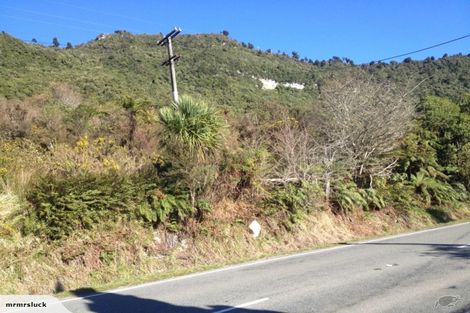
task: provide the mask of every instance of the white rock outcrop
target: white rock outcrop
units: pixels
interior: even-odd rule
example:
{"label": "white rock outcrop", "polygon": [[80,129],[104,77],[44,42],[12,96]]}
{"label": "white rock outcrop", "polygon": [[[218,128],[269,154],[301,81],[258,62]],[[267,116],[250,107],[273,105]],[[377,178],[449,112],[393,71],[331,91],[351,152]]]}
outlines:
{"label": "white rock outcrop", "polygon": [[306,87],[305,86],[304,84],[296,83],[283,83],[283,86],[290,88],[301,90],[302,90]]}
{"label": "white rock outcrop", "polygon": [[260,78],[259,80],[261,81],[262,85],[262,89],[267,90],[273,90],[277,87],[278,83],[274,80],[268,79],[264,79]]}
{"label": "white rock outcrop", "polygon": [[272,79],[267,79],[259,78],[259,80],[262,84],[262,89],[265,90],[273,90],[279,85],[281,85],[288,88],[291,88],[299,90],[303,90],[305,87],[305,85],[300,83],[293,82],[293,83],[288,82],[284,83],[279,83]]}

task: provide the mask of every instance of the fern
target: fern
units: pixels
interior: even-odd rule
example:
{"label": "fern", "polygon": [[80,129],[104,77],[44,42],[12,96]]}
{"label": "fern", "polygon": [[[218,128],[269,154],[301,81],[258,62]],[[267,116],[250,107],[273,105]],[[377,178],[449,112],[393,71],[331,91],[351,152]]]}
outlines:
{"label": "fern", "polygon": [[434,177],[430,176],[428,172],[424,170],[420,170],[416,175],[411,175],[411,185],[415,188],[416,192],[422,195],[427,205],[436,204],[453,203],[464,200],[466,196],[464,191],[457,191],[453,186]]}
{"label": "fern", "polygon": [[359,191],[364,199],[367,203],[366,209],[381,209],[385,207],[385,201],[384,197],[379,194],[377,190],[372,188],[367,188],[369,189],[360,189]]}
{"label": "fern", "polygon": [[122,218],[148,220],[154,219],[149,213],[145,203],[145,191],[153,186],[138,178],[124,177],[113,175],[83,175],[85,176],[61,177],[45,177],[38,182],[27,195],[27,200],[31,203],[32,208],[23,224],[23,230],[45,236],[51,239],[59,239],[68,236],[76,230],[92,228],[99,223],[108,220],[117,220]]}
{"label": "fern", "polygon": [[270,196],[265,201],[266,208],[270,209],[270,214],[280,213],[286,217],[282,224],[288,229],[291,229],[291,224],[295,224],[302,219],[304,212],[308,211],[310,203],[309,201],[315,191],[315,186],[305,183],[299,184],[288,184],[288,185],[276,188],[272,191]]}
{"label": "fern", "polygon": [[366,200],[363,195],[354,182],[351,182],[346,184],[338,184],[334,191],[333,198],[333,202],[337,204],[337,205],[343,212],[352,211],[356,208],[366,208],[368,204]]}
{"label": "fern", "polygon": [[157,195],[152,196],[152,209],[155,215],[155,219],[154,222],[163,223],[169,221],[180,222],[186,219],[191,216],[195,213],[196,209],[190,204],[186,195],[182,195],[176,196],[168,194],[163,194],[162,192],[158,192]]}

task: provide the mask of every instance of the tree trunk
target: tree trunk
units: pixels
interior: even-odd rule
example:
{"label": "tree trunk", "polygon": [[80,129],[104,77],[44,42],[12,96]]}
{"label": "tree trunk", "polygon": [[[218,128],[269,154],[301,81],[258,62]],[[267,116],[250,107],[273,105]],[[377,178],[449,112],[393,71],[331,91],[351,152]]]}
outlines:
{"label": "tree trunk", "polygon": [[191,204],[193,208],[195,207],[195,203],[196,193],[194,190],[190,190],[190,192]]}
{"label": "tree trunk", "polygon": [[129,110],[128,113],[129,125],[129,129],[127,139],[127,143],[129,147],[131,146],[133,141],[136,128],[137,127],[136,112],[132,110]]}
{"label": "tree trunk", "polygon": [[328,208],[330,203],[331,186],[331,182],[330,175],[327,175],[325,178],[325,207]]}

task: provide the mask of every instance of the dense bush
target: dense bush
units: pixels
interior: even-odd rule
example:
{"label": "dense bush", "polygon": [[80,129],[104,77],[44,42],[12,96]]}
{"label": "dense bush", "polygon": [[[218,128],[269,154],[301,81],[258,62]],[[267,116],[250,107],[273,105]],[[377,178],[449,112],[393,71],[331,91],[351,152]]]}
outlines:
{"label": "dense bush", "polygon": [[137,204],[144,200],[146,191],[150,186],[129,177],[122,177],[115,175],[83,175],[71,177],[44,177],[35,185],[27,196],[27,200],[31,203],[32,207],[25,225],[25,232],[33,232],[39,235],[45,235],[50,238],[55,239],[68,236],[77,230],[90,229],[99,223],[104,221],[117,220],[132,216]]}
{"label": "dense bush", "polygon": [[195,213],[195,208],[190,205],[187,194],[178,196],[165,194],[161,191],[147,178],[135,176],[103,175],[90,174],[63,178],[53,177],[44,177],[33,187],[27,196],[31,208],[25,218],[23,229],[25,233],[33,233],[53,239],[58,239],[69,236],[76,231],[90,229],[101,223],[125,219],[140,221],[154,226],[159,224],[168,222],[168,226],[172,228],[172,223],[180,223]]}

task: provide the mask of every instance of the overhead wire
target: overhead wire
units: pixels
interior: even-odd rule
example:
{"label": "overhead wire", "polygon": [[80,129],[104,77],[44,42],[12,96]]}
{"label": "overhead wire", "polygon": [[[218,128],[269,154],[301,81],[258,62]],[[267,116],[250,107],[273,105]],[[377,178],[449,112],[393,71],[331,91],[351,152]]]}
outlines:
{"label": "overhead wire", "polygon": [[[100,11],[87,8],[68,3],[58,1],[50,0],[44,0],[44,1],[74,8],[89,12],[124,18],[131,20],[152,24],[156,23],[146,20],[132,17],[124,15],[105,12]],[[381,62],[414,54],[420,52],[428,50],[460,40],[470,37],[470,34],[468,34],[463,36],[420,49],[397,55],[396,55],[378,60],[375,62]],[[39,12],[36,11],[19,9],[6,6],[0,6],[7,8],[34,14],[66,20],[73,21],[85,24],[95,25],[99,26],[112,27],[112,26],[104,24],[89,21],[63,17]],[[16,19],[42,23],[46,24],[93,32],[101,33],[102,31],[95,29],[87,28],[76,26],[67,25],[22,17],[0,14],[0,16]]]}
{"label": "overhead wire", "polygon": [[384,61],[401,57],[413,54],[427,50],[440,46],[444,45],[460,40],[470,37],[470,34],[463,36],[450,40],[440,43],[424,48],[417,50],[390,57],[384,58],[377,61],[377,62],[381,62]]}
{"label": "overhead wire", "polygon": [[[13,19],[46,24],[62,27],[96,33],[103,33],[103,29],[99,30],[94,28],[78,26],[68,24],[64,24],[19,16],[15,16],[6,14],[0,14],[1,16]],[[142,22],[155,25],[162,25],[147,20],[119,14],[115,14],[87,8],[71,4],[58,1],[48,0],[43,1],[59,5],[67,6],[73,8],[98,14],[112,16],[120,18]],[[94,22],[81,19],[77,19],[49,14],[44,13],[36,11],[16,8],[2,5],[0,7],[11,9],[23,12],[41,16],[54,18],[59,19],[66,21],[76,22],[84,24],[94,25],[99,26],[103,26],[109,28],[113,28],[114,26]],[[41,42],[37,41],[37,43],[44,44],[48,44]],[[33,42],[29,40],[25,40],[23,41]]]}
{"label": "overhead wire", "polygon": [[96,29],[86,28],[78,26],[67,25],[58,23],[39,20],[23,17],[13,16],[5,14],[0,14],[0,16],[1,16],[14,19],[27,21],[40,23],[52,25],[62,27],[80,30],[96,33],[101,33],[102,31]]}
{"label": "overhead wire", "polygon": [[166,26],[161,23],[155,23],[154,21],[150,21],[145,19],[137,18],[131,16],[120,14],[106,12],[104,11],[96,10],[84,7],[78,6],[74,4],[67,3],[59,1],[51,0],[42,0],[47,2],[65,6],[93,13],[104,15],[115,17],[122,18],[139,22],[147,23],[152,25],[159,26]]}
{"label": "overhead wire", "polygon": [[55,18],[67,21],[78,22],[78,23],[87,24],[91,25],[108,27],[112,28],[113,26],[105,24],[93,22],[81,19],[78,19],[66,17],[50,14],[39,12],[38,11],[21,9],[7,6],[0,5],[0,8],[5,8],[36,15]]}

